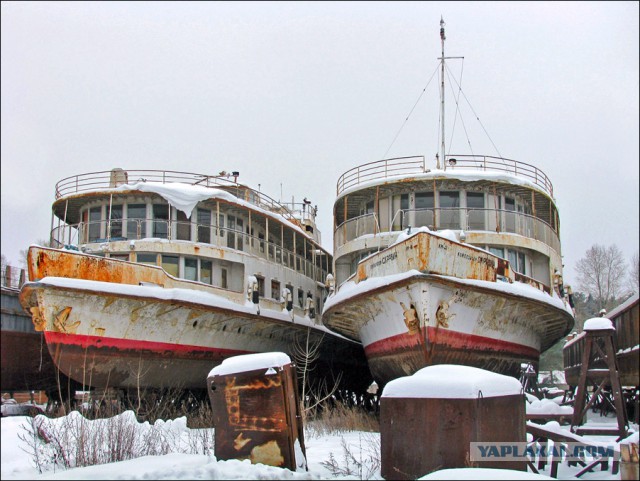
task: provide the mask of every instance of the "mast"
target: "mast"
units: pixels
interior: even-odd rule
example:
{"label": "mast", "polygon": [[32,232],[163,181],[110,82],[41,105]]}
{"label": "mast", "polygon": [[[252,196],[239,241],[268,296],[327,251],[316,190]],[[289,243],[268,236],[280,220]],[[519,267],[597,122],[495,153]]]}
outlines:
{"label": "mast", "polygon": [[441,15],[440,26],[441,50],[441,126],[442,130],[441,147],[441,160],[445,170],[446,170],[445,153],[445,108],[444,104],[445,100],[444,95],[444,63],[445,59],[444,52],[444,41],[446,40],[444,27],[445,23]]}

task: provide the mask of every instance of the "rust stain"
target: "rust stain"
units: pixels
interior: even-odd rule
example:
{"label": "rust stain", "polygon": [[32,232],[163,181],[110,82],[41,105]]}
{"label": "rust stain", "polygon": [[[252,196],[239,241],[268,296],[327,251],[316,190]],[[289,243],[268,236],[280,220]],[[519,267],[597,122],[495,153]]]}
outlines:
{"label": "rust stain", "polygon": [[242,391],[247,391],[266,390],[274,388],[278,388],[282,385],[280,377],[272,378],[254,379],[251,383],[240,385],[236,385],[236,378],[231,376],[226,379],[225,395],[229,424],[238,428],[259,431],[278,431],[282,429],[278,426],[283,424],[283,420],[274,418],[244,414],[241,411],[241,399]]}
{"label": "rust stain", "polygon": [[110,297],[106,299],[103,305],[103,308],[107,308],[116,301],[115,297]]}
{"label": "rust stain", "polygon": [[32,315],[32,321],[34,325],[34,329],[37,331],[44,331],[46,324],[44,319],[41,314],[40,310],[38,306],[30,307],[30,311]]}
{"label": "rust stain", "polygon": [[399,302],[403,310],[404,321],[408,329],[409,334],[414,335],[419,333],[419,321],[417,311],[412,303],[408,308],[403,302]]}
{"label": "rust stain", "polygon": [[68,323],[68,317],[71,312],[72,308],[68,306],[64,308],[57,314],[55,316],[53,324],[56,329],[60,332],[67,333],[71,333],[75,334],[76,330],[80,323],[80,320],[73,323]]}
{"label": "rust stain", "polygon": [[446,301],[440,301],[439,305],[436,311],[436,319],[439,327],[449,328],[449,320],[456,315],[449,312],[449,303]]}
{"label": "rust stain", "polygon": [[274,439],[264,444],[255,447],[251,450],[250,459],[252,464],[260,463],[273,466],[282,466],[284,463],[284,457],[282,456],[282,452],[278,444]]}

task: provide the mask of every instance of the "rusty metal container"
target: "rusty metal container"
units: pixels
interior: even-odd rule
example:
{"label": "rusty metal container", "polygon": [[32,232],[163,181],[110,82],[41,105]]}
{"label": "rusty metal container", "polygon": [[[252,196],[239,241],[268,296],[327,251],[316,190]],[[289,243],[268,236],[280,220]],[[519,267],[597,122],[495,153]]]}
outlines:
{"label": "rusty metal container", "polygon": [[307,470],[306,456],[295,366],[285,353],[271,352],[238,356],[227,359],[209,373],[207,380],[209,398],[212,406],[215,429],[215,443],[214,454],[218,460],[249,459],[253,464],[260,463],[295,470]]}
{"label": "rusty metal container", "polygon": [[451,468],[466,468],[470,467],[508,469],[526,471],[526,458],[512,461],[498,460],[476,462],[471,460],[471,443],[495,444],[500,443],[526,443],[526,428],[525,403],[522,387],[517,379],[472,367],[453,365],[434,365],[419,370],[414,375],[396,379],[386,385],[381,396],[380,415],[381,455],[381,474],[386,479],[416,479],[434,471]]}

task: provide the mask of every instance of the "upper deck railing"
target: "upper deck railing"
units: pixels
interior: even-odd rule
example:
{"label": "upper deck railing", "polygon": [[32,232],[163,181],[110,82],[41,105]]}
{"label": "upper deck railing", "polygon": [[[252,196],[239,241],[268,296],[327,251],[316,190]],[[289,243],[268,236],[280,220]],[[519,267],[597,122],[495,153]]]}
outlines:
{"label": "upper deck railing", "polygon": [[217,175],[209,175],[174,171],[113,169],[109,171],[104,171],[81,174],[62,179],[55,185],[55,196],[56,200],[64,196],[108,188],[115,188],[125,184],[134,184],[139,182],[162,183],[182,183],[196,186],[217,187],[232,193],[241,199],[271,212],[282,215],[286,219],[301,227],[301,221],[308,220],[315,222],[315,215],[316,209],[305,203],[281,203],[262,193],[237,182],[238,172],[227,173],[223,172]]}
{"label": "upper deck railing", "polygon": [[[547,175],[535,166],[526,163],[499,157],[467,155],[448,155],[445,160],[444,170],[465,170],[498,172],[525,178],[540,188],[553,199],[553,186]],[[381,160],[363,164],[347,171],[340,177],[337,183],[336,195],[339,195],[347,189],[361,185],[367,182],[380,180],[395,176],[415,175],[430,172],[426,167],[424,156],[415,156]]]}

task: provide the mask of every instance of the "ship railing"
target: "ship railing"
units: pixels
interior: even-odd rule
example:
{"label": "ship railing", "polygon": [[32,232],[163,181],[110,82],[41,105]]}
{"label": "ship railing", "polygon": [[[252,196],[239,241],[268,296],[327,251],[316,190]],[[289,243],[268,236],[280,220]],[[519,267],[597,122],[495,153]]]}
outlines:
{"label": "ship railing", "polygon": [[[513,176],[525,178],[541,189],[553,199],[553,186],[547,175],[535,166],[527,163],[499,157],[480,155],[447,155],[444,163],[444,169],[453,171],[462,170],[488,171],[504,173]],[[416,175],[430,171],[426,168],[424,156],[417,157],[404,157],[381,160],[363,164],[347,171],[338,179],[335,195],[339,195],[346,190],[354,187],[361,186],[367,182],[376,181],[399,175]]]}
{"label": "ship railing", "polygon": [[25,269],[14,266],[2,264],[1,269],[0,278],[1,286],[8,288],[17,289],[21,288],[26,280],[26,274]]}
{"label": "ship railing", "polygon": [[[180,183],[207,187],[220,188],[233,194],[238,198],[271,212],[277,213],[297,225],[301,225],[301,220],[285,203],[281,203],[262,193],[237,182],[238,172],[227,173],[223,172],[217,175],[211,175],[173,171],[112,169],[111,171],[104,171],[81,174],[62,179],[55,185],[55,196],[56,200],[62,197],[91,191],[118,187],[127,184],[131,185],[141,182],[168,184],[169,183]],[[315,220],[315,209],[309,209],[305,212],[305,216],[312,216]]]}
{"label": "ship railing", "polygon": [[424,156],[412,156],[380,160],[364,164],[347,171],[338,179],[336,192],[338,196],[347,189],[364,184],[364,183],[394,176],[411,174],[424,173],[426,168]]}
{"label": "ship railing", "polygon": [[373,213],[367,214],[349,219],[338,226],[334,232],[334,246],[336,250],[346,243],[363,236],[370,235],[374,236],[381,232],[390,232],[403,230],[410,226],[417,227],[426,226],[433,230],[444,230],[485,231],[517,234],[540,241],[560,254],[560,239],[554,229],[544,221],[526,213],[500,209],[440,208],[414,209],[400,210],[395,213],[390,223],[379,225],[377,216]]}
{"label": "ship railing", "polygon": [[227,248],[245,252],[285,266],[323,283],[330,268],[326,253],[322,259],[318,252],[305,254],[294,252],[274,241],[269,242],[263,238],[235,229],[208,224],[201,224],[183,221],[166,221],[155,219],[128,219],[124,221],[105,220],[58,226],[51,232],[51,246],[87,252],[92,254],[103,255],[113,250],[111,243],[115,242],[159,239],[171,241],[184,241],[207,244],[220,248]]}

